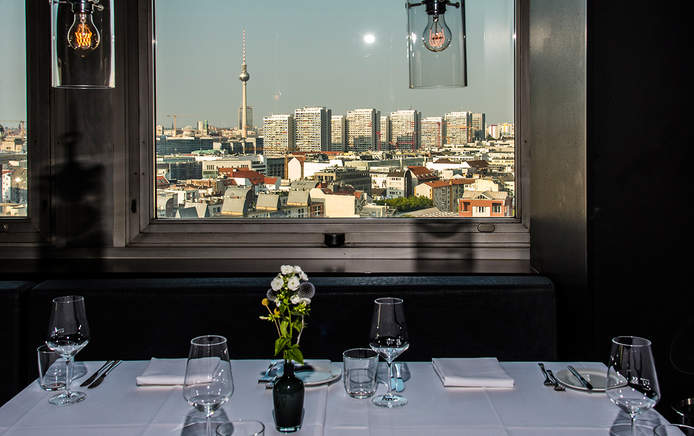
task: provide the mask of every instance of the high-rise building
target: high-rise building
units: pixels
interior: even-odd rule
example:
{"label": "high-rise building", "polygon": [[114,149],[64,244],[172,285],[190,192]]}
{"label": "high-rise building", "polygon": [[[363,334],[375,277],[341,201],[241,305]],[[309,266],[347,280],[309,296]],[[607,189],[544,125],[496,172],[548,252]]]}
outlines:
{"label": "high-rise building", "polygon": [[346,117],[347,131],[347,151],[361,152],[375,150],[377,149],[377,143],[378,139],[377,135],[378,123],[380,120],[380,112],[372,108],[368,109],[356,109],[348,112]]}
{"label": "high-rise building", "polygon": [[445,113],[446,132],[444,144],[460,145],[464,145],[471,141],[471,136],[470,132],[471,128],[471,112],[451,112],[446,114]]}
{"label": "high-rise building", "polygon": [[294,117],[295,125],[295,145],[297,151],[313,152],[328,151],[331,140],[331,110],[323,107],[303,107],[305,108],[296,109]]}
{"label": "high-rise building", "polygon": [[380,117],[380,127],[379,132],[380,144],[379,150],[389,150],[391,142],[391,123],[389,115],[385,115]]}
{"label": "high-rise building", "polygon": [[403,150],[414,151],[418,149],[420,145],[420,129],[421,113],[415,110],[399,110],[390,114],[392,142],[396,149]]}
{"label": "high-rise building", "polygon": [[240,110],[239,124],[242,131],[242,137],[247,138],[247,130],[250,126],[248,117],[247,92],[247,83],[250,79],[250,75],[247,71],[246,56],[246,33],[244,28],[242,39],[242,58],[241,73],[238,79],[242,81],[242,104]]}
{"label": "high-rise building", "polygon": [[331,143],[329,151],[345,151],[346,137],[346,120],[345,116],[341,115],[332,115],[331,118]]}
{"label": "high-rise building", "polygon": [[472,136],[475,141],[482,141],[486,139],[486,134],[485,136],[486,128],[486,117],[484,113],[472,113],[471,118],[472,132]]}
{"label": "high-rise building", "polygon": [[421,144],[422,148],[435,149],[439,149],[443,146],[443,142],[445,137],[445,124],[442,117],[427,117],[421,120]]}
{"label": "high-rise building", "polygon": [[288,152],[295,151],[295,134],[294,117],[289,114],[280,114],[267,116],[263,118],[264,149],[266,154],[271,155],[282,155]]}

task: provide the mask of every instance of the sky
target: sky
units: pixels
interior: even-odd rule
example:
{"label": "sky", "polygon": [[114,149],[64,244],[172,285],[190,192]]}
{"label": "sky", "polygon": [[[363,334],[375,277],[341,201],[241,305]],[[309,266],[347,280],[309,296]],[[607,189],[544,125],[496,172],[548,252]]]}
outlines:
{"label": "sky", "polygon": [[17,123],[13,121],[9,122],[6,120],[26,120],[26,57],[24,25],[25,21],[24,10],[24,1],[18,0],[0,0],[0,53],[0,124],[16,127]]}
{"label": "sky", "polygon": [[[247,31],[248,93],[249,105],[254,108],[254,124],[261,125],[263,115],[289,113],[302,106],[326,106],[335,114],[344,114],[350,109],[375,107],[384,114],[400,109],[418,109],[425,116],[441,116],[450,111],[486,112],[488,123],[513,121],[513,0],[466,0],[468,88],[409,90],[405,37],[408,24],[404,2],[399,0],[291,0],[196,0],[157,0],[156,5],[156,115],[158,124],[171,125],[169,114],[178,114],[178,127],[207,119],[212,125],[223,127],[237,125],[241,96],[240,68],[242,29]],[[0,119],[25,119],[25,64],[7,59],[24,59],[24,2],[19,0],[0,0],[0,38],[5,41],[0,64]],[[365,42],[365,35],[372,35],[372,43]]]}

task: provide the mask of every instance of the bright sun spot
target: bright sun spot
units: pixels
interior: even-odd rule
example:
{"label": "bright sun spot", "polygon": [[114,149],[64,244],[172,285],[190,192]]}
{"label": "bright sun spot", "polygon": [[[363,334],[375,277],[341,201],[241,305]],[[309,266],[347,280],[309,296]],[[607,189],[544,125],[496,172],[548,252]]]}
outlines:
{"label": "bright sun spot", "polygon": [[376,39],[375,35],[371,33],[368,33],[364,35],[363,38],[364,43],[369,44],[369,45],[374,43]]}

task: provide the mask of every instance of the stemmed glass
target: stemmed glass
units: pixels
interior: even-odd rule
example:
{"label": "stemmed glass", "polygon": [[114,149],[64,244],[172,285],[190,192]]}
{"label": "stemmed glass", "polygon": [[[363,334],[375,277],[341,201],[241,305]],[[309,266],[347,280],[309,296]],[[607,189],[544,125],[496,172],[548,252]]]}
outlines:
{"label": "stemmed glass", "polygon": [[409,341],[404,311],[403,299],[386,297],[374,300],[374,309],[370,334],[370,347],[386,360],[388,368],[387,391],[384,395],[372,398],[372,402],[377,406],[390,408],[403,406],[407,404],[407,398],[392,391],[391,381],[393,376],[392,369],[392,362],[402,353],[409,348]]}
{"label": "stemmed glass", "polygon": [[192,339],[185,374],[183,394],[188,403],[206,415],[206,429],[209,436],[213,435],[210,417],[232,396],[234,388],[226,337],[214,335],[205,335]]}
{"label": "stemmed glass", "polygon": [[660,399],[660,391],[651,346],[651,340],[632,336],[620,336],[612,339],[612,343],[608,365],[606,390],[608,398],[631,417],[631,430],[635,435],[635,425],[637,416],[643,411],[653,408]]}
{"label": "stemmed glass", "polygon": [[46,344],[50,349],[61,355],[66,360],[66,370],[65,391],[60,394],[49,399],[49,403],[56,405],[67,405],[76,403],[85,399],[87,394],[77,391],[70,391],[70,386],[72,375],[72,365],[75,355],[86,346],[90,338],[89,327],[87,322],[84,298],[80,296],[61,296],[53,299],[49,323]]}

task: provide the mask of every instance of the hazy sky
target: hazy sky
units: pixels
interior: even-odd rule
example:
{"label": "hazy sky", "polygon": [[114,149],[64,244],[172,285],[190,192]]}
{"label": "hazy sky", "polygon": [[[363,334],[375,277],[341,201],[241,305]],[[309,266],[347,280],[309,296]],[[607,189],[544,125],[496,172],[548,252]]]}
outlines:
{"label": "hazy sky", "polygon": [[[326,106],[338,115],[355,108],[374,107],[385,114],[398,109],[414,108],[423,112],[423,116],[435,116],[459,109],[487,113],[487,123],[513,121],[513,0],[467,0],[468,88],[409,90],[405,38],[407,21],[404,1],[398,0],[289,0],[158,0],[156,4],[157,90],[157,122],[170,125],[172,120],[166,114],[178,114],[178,127],[204,119],[217,126],[236,125],[241,98],[240,65],[242,28],[247,30],[247,61],[251,79],[248,84],[249,105],[254,108],[254,124],[261,124],[263,115],[274,113],[293,113],[295,108],[305,106]],[[25,119],[25,68],[23,62],[7,62],[12,59],[24,59],[24,2],[19,0],[0,0],[0,37],[4,41],[0,66],[0,119]],[[376,39],[371,45],[364,42],[365,34],[372,34]]]}
{"label": "hazy sky", "polygon": [[24,0],[0,0],[0,51],[0,124],[16,127],[17,123],[9,122],[5,120],[26,120],[26,75],[25,34],[24,25],[25,21],[24,10]]}

